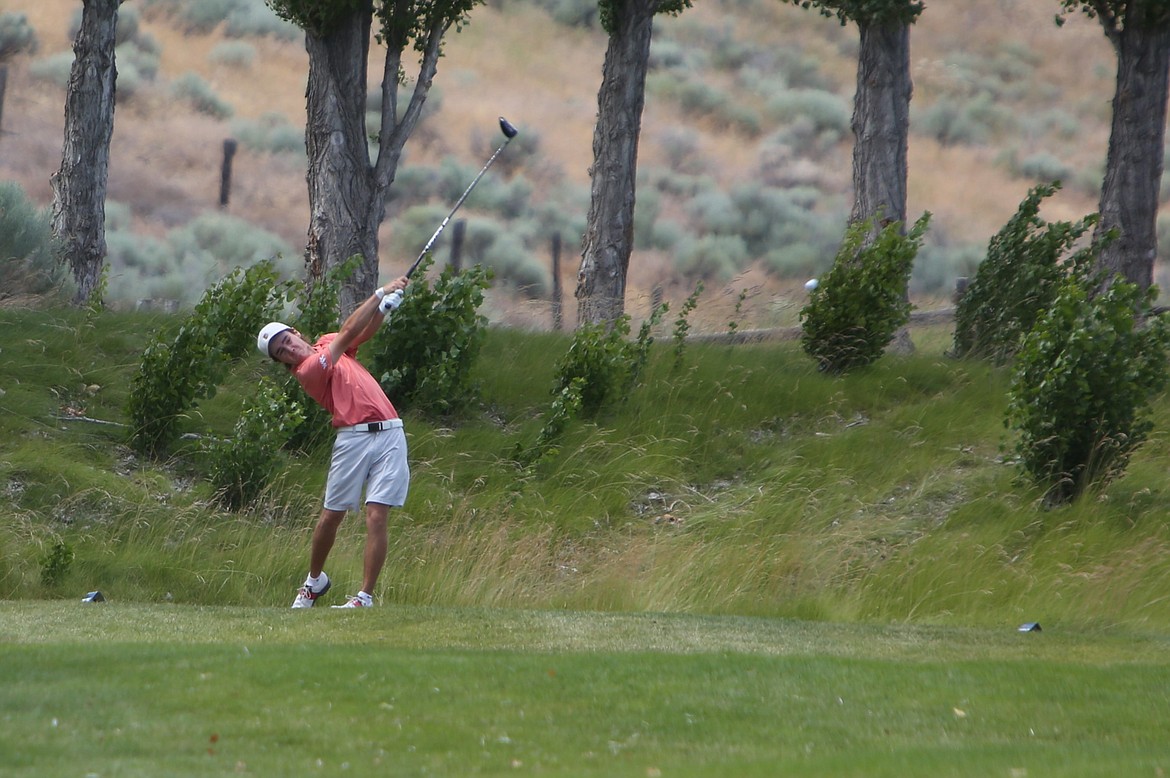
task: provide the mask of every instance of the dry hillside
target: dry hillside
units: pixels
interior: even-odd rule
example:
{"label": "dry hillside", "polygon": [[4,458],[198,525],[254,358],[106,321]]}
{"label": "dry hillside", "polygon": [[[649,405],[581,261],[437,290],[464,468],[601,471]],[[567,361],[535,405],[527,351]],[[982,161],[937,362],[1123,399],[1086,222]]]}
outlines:
{"label": "dry hillside", "polygon": [[[1074,219],[1096,209],[1091,175],[1104,163],[1114,71],[1113,54],[1095,22],[1075,16],[1061,29],[1053,23],[1057,0],[946,0],[930,3],[911,36],[916,105],[930,105],[944,95],[962,92],[976,62],[996,62],[1006,52],[1029,64],[1009,110],[1029,129],[975,143],[942,144],[915,127],[910,150],[909,213],[934,212],[933,232],[956,244],[984,244],[1012,212],[1032,182],[1014,173],[1005,161],[1049,151],[1083,179],[1081,186],[1067,186],[1048,206],[1049,218]],[[110,199],[129,205],[134,233],[157,237],[216,207],[221,149],[234,121],[278,113],[294,123],[303,122],[306,57],[302,43],[252,38],[257,57],[246,67],[218,65],[210,52],[224,40],[223,30],[189,36],[161,13],[142,12],[141,29],[157,42],[161,55],[158,76],[117,107],[109,185]],[[530,3],[502,0],[476,10],[464,32],[450,36],[436,81],[440,108],[406,149],[409,164],[433,164],[448,156],[477,169],[498,139],[494,119],[502,114],[539,142],[540,172],[536,185],[559,180],[587,191],[594,115],[605,42],[601,32],[560,25]],[[69,22],[79,4],[72,0],[6,0],[2,10],[26,13],[41,42],[35,57],[20,56],[10,69],[0,148],[0,179],[17,180],[38,203],[50,202],[49,176],[59,167],[63,119],[63,90],[29,74],[34,61],[69,49]],[[678,18],[662,19],[655,36],[684,42],[714,36],[765,51],[796,50],[819,67],[819,75],[847,101],[853,90],[857,30],[790,5],[759,0],[702,0]],[[716,115],[697,116],[651,93],[646,104],[641,147],[642,166],[671,166],[670,145],[681,131],[693,142],[705,173],[727,187],[760,176],[762,146],[770,128],[746,135]],[[230,212],[278,235],[299,249],[307,225],[307,194],[299,156],[244,152],[237,155]],[[737,294],[748,291],[743,325],[789,323],[799,303],[799,279],[776,280],[754,268],[707,294],[709,317],[722,327]],[[234,111],[231,119],[215,119],[173,99],[165,85],[189,70],[201,75]],[[674,275],[668,251],[638,251],[631,261],[632,312],[641,314],[649,287]],[[848,137],[816,159],[815,179],[847,199],[850,171]],[[516,322],[545,315],[540,305],[501,297],[492,301],[494,318]],[[414,257],[391,250],[390,221],[384,227],[382,264],[387,274],[399,271]],[[571,314],[576,255],[570,242],[563,274]],[[701,77],[736,95],[735,73],[712,70]],[[685,297],[690,283],[671,285],[670,297]],[[785,162],[800,170],[802,159]]]}

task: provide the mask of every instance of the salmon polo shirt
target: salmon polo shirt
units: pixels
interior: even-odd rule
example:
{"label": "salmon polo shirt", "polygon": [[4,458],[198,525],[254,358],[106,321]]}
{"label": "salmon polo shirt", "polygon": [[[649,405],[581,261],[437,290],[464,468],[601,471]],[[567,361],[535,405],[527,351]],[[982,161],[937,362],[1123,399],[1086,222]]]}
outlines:
{"label": "salmon polo shirt", "polygon": [[346,427],[361,423],[397,419],[397,412],[377,381],[356,359],[356,346],[339,357],[335,365],[330,364],[328,346],[336,336],[336,332],[322,336],[313,346],[314,354],[297,365],[294,371],[295,377],[309,395],[331,414],[333,427]]}

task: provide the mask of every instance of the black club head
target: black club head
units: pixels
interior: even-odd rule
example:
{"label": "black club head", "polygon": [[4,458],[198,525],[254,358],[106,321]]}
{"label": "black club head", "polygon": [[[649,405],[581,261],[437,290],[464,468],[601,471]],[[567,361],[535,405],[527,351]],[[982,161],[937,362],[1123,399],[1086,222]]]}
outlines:
{"label": "black club head", "polygon": [[499,117],[499,122],[502,133],[509,139],[515,137],[518,133],[518,129],[514,126],[503,117]]}

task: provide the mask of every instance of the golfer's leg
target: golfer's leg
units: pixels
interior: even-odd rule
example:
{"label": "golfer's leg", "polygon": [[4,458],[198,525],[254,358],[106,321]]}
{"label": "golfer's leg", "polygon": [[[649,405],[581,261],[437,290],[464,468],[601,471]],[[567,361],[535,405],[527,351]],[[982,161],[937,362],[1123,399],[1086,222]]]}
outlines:
{"label": "golfer's leg", "polygon": [[345,516],[346,511],[323,509],[312,536],[310,562],[310,574],[314,577],[319,576],[334,544],[338,528]]}
{"label": "golfer's leg", "polygon": [[363,581],[362,590],[367,593],[373,595],[375,586],[383,566],[387,553],[387,526],[388,506],[377,503],[367,503],[366,510],[367,535],[364,558]]}

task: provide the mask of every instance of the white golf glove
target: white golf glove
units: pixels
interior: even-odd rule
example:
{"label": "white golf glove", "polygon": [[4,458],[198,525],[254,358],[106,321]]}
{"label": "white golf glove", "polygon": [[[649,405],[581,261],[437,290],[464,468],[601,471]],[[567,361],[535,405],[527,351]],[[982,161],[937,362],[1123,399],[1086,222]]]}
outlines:
{"label": "white golf glove", "polygon": [[403,300],[403,290],[397,290],[384,296],[379,304],[379,309],[381,313],[385,314],[397,309]]}

